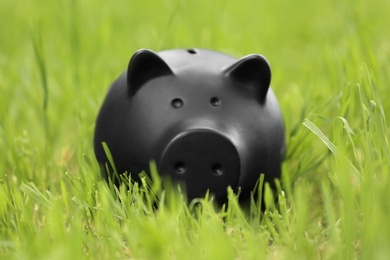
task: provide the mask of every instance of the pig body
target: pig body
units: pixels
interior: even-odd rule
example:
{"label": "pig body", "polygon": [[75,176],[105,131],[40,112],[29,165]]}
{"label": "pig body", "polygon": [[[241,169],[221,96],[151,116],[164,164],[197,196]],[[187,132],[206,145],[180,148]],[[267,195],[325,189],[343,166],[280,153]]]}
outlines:
{"label": "pig body", "polygon": [[265,180],[270,181],[280,176],[282,159],[285,145],[283,118],[276,98],[270,87],[271,73],[269,65],[262,55],[250,55],[238,59],[222,53],[201,49],[175,49],[156,53],[149,50],[141,50],[135,53],[130,61],[128,68],[111,86],[97,118],[94,142],[95,153],[105,178],[111,178],[111,172],[102,143],[106,142],[118,173],[128,172],[136,179],[139,172],[148,171],[150,160],[155,160],[160,174],[169,176],[174,180],[184,183],[189,199],[203,196],[208,190],[218,199],[226,197],[227,187],[231,186],[234,190],[241,189],[241,196],[247,197],[253,189],[261,173],[265,173]]}

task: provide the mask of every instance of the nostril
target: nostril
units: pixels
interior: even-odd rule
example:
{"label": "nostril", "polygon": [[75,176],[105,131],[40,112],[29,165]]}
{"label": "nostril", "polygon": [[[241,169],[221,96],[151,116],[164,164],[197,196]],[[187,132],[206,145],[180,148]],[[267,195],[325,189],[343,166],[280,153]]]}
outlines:
{"label": "nostril", "polygon": [[176,172],[179,174],[183,174],[186,170],[185,164],[184,163],[179,161],[179,162],[176,163],[174,167]]}
{"label": "nostril", "polygon": [[217,176],[221,176],[223,173],[223,169],[221,165],[217,163],[215,164],[213,164],[212,167],[212,173]]}

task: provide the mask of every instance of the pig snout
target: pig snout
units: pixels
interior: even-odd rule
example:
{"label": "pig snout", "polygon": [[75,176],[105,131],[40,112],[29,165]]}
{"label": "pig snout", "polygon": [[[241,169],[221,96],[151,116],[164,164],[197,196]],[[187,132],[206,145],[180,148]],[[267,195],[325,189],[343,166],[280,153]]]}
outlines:
{"label": "pig snout", "polygon": [[240,175],[241,161],[238,151],[232,141],[224,135],[213,130],[205,129],[191,129],[178,134],[170,140],[164,148],[158,164],[159,172],[164,175],[169,175],[173,180],[177,180],[183,182],[187,193],[188,199],[204,196],[208,190],[213,194],[216,198],[226,196],[227,189],[228,185],[234,189],[238,184]]}

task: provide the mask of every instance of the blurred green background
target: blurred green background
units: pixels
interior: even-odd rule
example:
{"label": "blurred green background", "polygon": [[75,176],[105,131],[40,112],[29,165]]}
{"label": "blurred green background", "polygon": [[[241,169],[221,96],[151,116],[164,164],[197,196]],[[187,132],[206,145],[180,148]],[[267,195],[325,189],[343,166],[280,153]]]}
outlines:
{"label": "blurred green background", "polygon": [[[1,144],[5,153],[1,166],[5,172],[15,170],[14,138],[27,138],[37,158],[31,163],[41,170],[39,174],[33,169],[22,169],[30,175],[47,174],[40,164],[46,164],[47,158],[40,152],[46,150],[50,160],[70,160],[74,147],[83,144],[85,152],[90,153],[94,121],[101,103],[111,82],[125,69],[132,54],[140,48],[149,48],[155,51],[172,48],[202,47],[222,51],[238,57],[252,53],[262,53],[270,61],[273,73],[272,85],[278,97],[284,112],[288,132],[299,125],[305,117],[316,114],[329,119],[341,114],[339,100],[356,87],[356,77],[366,65],[376,76],[380,91],[385,94],[385,82],[389,82],[389,34],[387,19],[390,2],[377,0],[363,1],[208,1],[150,1],[31,1],[1,1],[0,6],[0,34],[1,94],[0,101]],[[44,91],[37,53],[43,61],[46,73],[47,91]],[[46,94],[48,102],[47,110],[43,111]],[[34,41],[38,46],[38,53],[34,52]],[[390,106],[384,103],[386,109]]]}
{"label": "blurred green background", "polygon": [[[356,76],[365,65],[371,69],[376,77],[380,91],[385,94],[384,82],[388,82],[389,48],[389,34],[387,19],[390,5],[388,1],[375,0],[345,1],[221,1],[170,1],[116,1],[4,1],[0,2],[0,45],[1,83],[0,112],[2,144],[6,151],[4,156],[8,157],[13,149],[12,139],[28,135],[32,146],[41,151],[44,145],[51,155],[61,157],[62,148],[78,146],[81,141],[88,152],[91,148],[91,137],[96,114],[111,82],[125,69],[132,54],[140,48],[149,48],[155,51],[172,48],[202,47],[222,51],[238,57],[252,53],[262,53],[270,61],[273,73],[272,85],[278,97],[285,115],[287,131],[301,123],[303,118],[317,113],[329,119],[341,114],[337,109],[341,91],[348,92],[344,87],[356,88]],[[41,47],[39,53],[45,65],[47,90],[45,94],[37,57],[33,46],[35,41]],[[47,112],[42,110],[46,93],[48,101]],[[5,161],[8,170],[14,169],[11,159]],[[45,112],[48,123],[44,123]],[[390,106],[384,103],[386,109]]]}
{"label": "blurred green background", "polygon": [[[371,249],[365,256],[386,256],[388,236],[383,231],[389,227],[387,198],[390,157],[388,135],[390,67],[390,0],[350,0],[245,1],[145,0],[141,1],[61,0],[57,1],[37,0],[1,0],[0,5],[0,175],[2,186],[0,193],[1,230],[4,234],[3,246],[10,241],[28,242],[29,227],[22,231],[18,225],[12,228],[13,219],[29,211],[35,217],[34,205],[26,189],[19,189],[23,183],[34,183],[43,193],[47,190],[61,197],[64,191],[63,182],[66,176],[79,176],[84,174],[84,157],[89,158],[93,179],[99,183],[100,175],[94,157],[92,143],[94,124],[100,106],[112,81],[125,70],[132,55],[137,49],[148,48],[156,51],[174,48],[207,48],[225,52],[237,57],[253,53],[263,54],[270,62],[273,75],[271,85],[278,98],[284,114],[288,151],[282,168],[296,190],[289,203],[291,219],[304,219],[296,225],[314,227],[323,220],[330,225],[325,227],[320,226],[305,234],[316,251],[310,251],[307,244],[296,244],[287,239],[278,244],[276,251],[295,252],[297,247],[315,257],[322,251],[330,258],[336,255],[342,260],[345,247],[360,252],[360,243]],[[330,156],[331,140],[336,145],[345,165]],[[82,200],[81,188],[71,186],[66,192]],[[19,191],[21,199],[21,210],[9,210]],[[339,225],[340,219],[351,218],[350,226]],[[302,229],[287,222],[292,234]],[[379,200],[381,208],[371,216],[372,208]],[[373,176],[375,182],[366,181],[363,176]],[[347,177],[340,181],[337,175],[344,172]],[[75,210],[71,207],[63,207],[67,214]],[[34,222],[26,225],[31,228],[38,223]],[[94,184],[90,184],[89,188],[96,192]],[[351,164],[355,169],[349,177]],[[32,245],[36,250],[40,245]]]}

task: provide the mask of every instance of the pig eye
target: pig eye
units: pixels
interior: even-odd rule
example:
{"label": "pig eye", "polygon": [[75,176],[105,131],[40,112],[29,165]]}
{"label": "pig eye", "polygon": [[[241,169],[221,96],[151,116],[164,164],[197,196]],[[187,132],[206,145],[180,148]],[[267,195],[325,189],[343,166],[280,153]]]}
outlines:
{"label": "pig eye", "polygon": [[182,99],[178,98],[176,98],[171,101],[171,106],[174,108],[180,108],[182,107],[184,103]]}
{"label": "pig eye", "polygon": [[221,102],[222,103],[220,99],[216,97],[212,97],[210,100],[210,102],[211,106],[216,107],[216,108],[221,106]]}

